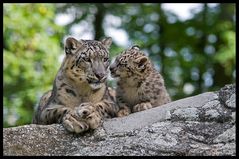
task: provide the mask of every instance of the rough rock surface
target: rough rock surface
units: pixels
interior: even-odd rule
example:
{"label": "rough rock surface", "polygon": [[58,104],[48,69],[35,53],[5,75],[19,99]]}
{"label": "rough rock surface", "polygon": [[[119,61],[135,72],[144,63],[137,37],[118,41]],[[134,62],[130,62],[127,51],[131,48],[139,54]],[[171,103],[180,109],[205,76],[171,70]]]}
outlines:
{"label": "rough rock surface", "polygon": [[236,155],[235,128],[236,105],[235,102],[235,85],[227,85],[216,92],[209,92],[172,102],[165,105],[148,110],[132,114],[126,117],[109,119],[104,121],[103,126],[93,131],[79,135],[67,133],[60,124],[44,125],[37,125],[33,124],[10,128],[3,128],[3,155],[67,155],[78,156],[85,155],[89,156],[96,155],[122,155],[141,156],[158,155],[163,156],[168,155],[193,156],[198,155],[202,156],[209,155]]}

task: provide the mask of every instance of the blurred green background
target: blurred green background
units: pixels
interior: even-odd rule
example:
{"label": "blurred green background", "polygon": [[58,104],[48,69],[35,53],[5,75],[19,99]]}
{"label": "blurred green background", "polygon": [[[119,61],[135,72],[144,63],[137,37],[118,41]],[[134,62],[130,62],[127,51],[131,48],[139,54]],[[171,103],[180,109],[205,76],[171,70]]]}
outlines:
{"label": "blurred green background", "polygon": [[[4,35],[3,40],[4,74],[3,86],[4,90],[3,103],[3,109],[4,127],[16,126],[31,123],[32,116],[37,103],[44,92],[52,88],[52,84],[64,54],[63,46],[65,38],[69,36],[73,36],[78,39],[94,39],[98,40],[110,35],[113,39],[113,44],[110,50],[112,59],[118,53],[134,44],[139,45],[149,56],[164,77],[166,85],[173,100],[179,99],[209,91],[215,91],[227,84],[234,83],[236,78],[235,57],[235,33],[236,23],[235,4],[210,4],[206,3],[200,4],[194,4],[187,17],[172,10],[173,7],[184,12],[189,4],[158,4],[142,3],[138,4],[134,3],[126,4],[108,3],[54,4],[10,4],[4,3],[3,8],[3,31]],[[114,80],[109,83],[114,86]]]}

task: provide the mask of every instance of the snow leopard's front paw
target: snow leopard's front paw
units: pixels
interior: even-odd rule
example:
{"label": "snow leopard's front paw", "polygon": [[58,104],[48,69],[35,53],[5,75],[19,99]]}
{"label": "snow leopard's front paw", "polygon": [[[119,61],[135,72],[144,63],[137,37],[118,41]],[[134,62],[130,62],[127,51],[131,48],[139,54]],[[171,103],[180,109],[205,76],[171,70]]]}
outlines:
{"label": "snow leopard's front paw", "polygon": [[101,120],[102,118],[100,114],[97,110],[95,105],[94,104],[89,102],[90,103],[83,103],[78,107],[76,109],[76,113],[79,117],[79,118],[83,120],[88,124],[91,129],[95,129],[101,125]]}
{"label": "snow leopard's front paw", "polygon": [[89,128],[89,124],[86,123],[86,121],[80,119],[76,113],[75,111],[71,111],[64,115],[64,117],[62,119],[62,123],[66,130],[68,130],[70,132],[76,133],[80,133],[88,130]]}

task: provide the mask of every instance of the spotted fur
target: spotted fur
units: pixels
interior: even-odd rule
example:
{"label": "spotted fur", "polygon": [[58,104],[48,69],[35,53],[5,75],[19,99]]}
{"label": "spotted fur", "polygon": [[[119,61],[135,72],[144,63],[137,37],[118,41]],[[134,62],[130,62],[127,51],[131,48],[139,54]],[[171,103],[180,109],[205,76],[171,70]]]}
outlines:
{"label": "spotted fur", "polygon": [[159,74],[152,64],[147,56],[140,50],[138,46],[134,46],[126,50],[116,57],[115,61],[111,64],[110,69],[112,77],[118,78],[117,84],[116,95],[117,104],[119,105],[120,109],[116,116],[125,116],[131,113],[140,111],[148,109],[165,104],[171,101],[170,97],[166,90],[163,77]]}
{"label": "spotted fur", "polygon": [[109,52],[108,50],[112,42],[112,38],[106,38],[101,41],[91,40],[77,40],[71,37],[66,39],[65,46],[65,57],[59,70],[55,78],[52,90],[44,94],[41,99],[33,121],[33,123],[40,124],[62,123],[67,130],[71,132],[79,133],[99,127],[102,122],[102,119],[106,117],[114,117],[117,109],[109,93],[106,81],[108,72],[107,69],[109,66]]}

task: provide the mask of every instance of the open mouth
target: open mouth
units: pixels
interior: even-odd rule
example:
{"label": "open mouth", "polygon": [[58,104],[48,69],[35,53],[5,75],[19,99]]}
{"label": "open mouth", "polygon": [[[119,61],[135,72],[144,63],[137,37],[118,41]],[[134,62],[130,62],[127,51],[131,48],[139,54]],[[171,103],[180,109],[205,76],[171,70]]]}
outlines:
{"label": "open mouth", "polygon": [[103,83],[92,83],[91,82],[90,87],[94,90],[100,89],[103,85]]}
{"label": "open mouth", "polygon": [[101,83],[100,80],[93,80],[87,79],[88,83],[90,84],[94,84]]}
{"label": "open mouth", "polygon": [[92,80],[92,81],[87,79],[88,82],[91,88],[94,90],[100,89],[103,85],[105,83],[103,83],[99,80]]}

